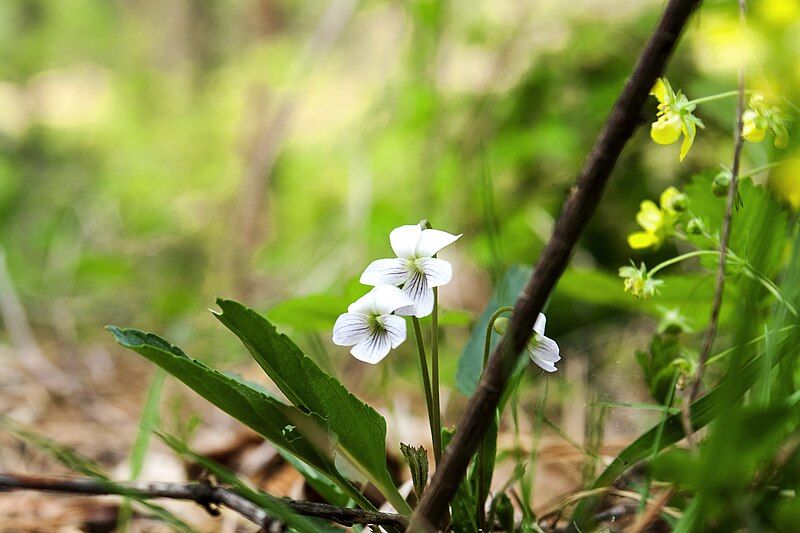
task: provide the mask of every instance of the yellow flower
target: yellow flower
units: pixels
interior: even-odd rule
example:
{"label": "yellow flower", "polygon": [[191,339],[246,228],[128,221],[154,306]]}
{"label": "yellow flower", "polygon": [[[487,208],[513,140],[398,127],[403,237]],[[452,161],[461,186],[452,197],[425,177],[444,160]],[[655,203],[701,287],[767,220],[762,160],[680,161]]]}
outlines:
{"label": "yellow flower", "polygon": [[769,104],[763,94],[755,93],[749,100],[749,107],[743,115],[743,139],[752,142],[761,142],[769,129],[774,135],[774,146],[783,149],[788,145],[788,135],[789,117],[777,106]]}
{"label": "yellow flower", "polygon": [[671,113],[662,116],[657,121],[652,123],[650,134],[653,141],[662,145],[668,145],[677,141],[681,135],[682,129],[681,121],[679,116]]}
{"label": "yellow flower", "polygon": [[659,199],[662,209],[672,214],[679,212],[685,211],[687,207],[687,200],[686,196],[674,187],[670,187],[662,192]]}
{"label": "yellow flower", "polygon": [[642,299],[647,299],[658,293],[658,287],[663,284],[663,280],[657,280],[647,273],[644,263],[642,263],[638,269],[633,264],[630,266],[624,266],[619,269],[619,276],[624,279],[624,288],[625,292],[629,292],[633,295]]}
{"label": "yellow flower", "polygon": [[660,207],[650,200],[645,200],[641,202],[639,211],[636,216],[636,221],[644,231],[634,232],[628,236],[628,244],[633,249],[658,248],[672,232],[678,213],[686,209],[686,197],[674,187],[669,187],[660,196]]}
{"label": "yellow flower", "polygon": [[744,140],[751,142],[757,143],[762,142],[766,134],[766,127],[759,127],[758,120],[759,117],[755,111],[749,109],[743,113],[743,129],[742,131]]}
{"label": "yellow flower", "polygon": [[631,248],[636,249],[656,248],[660,246],[665,237],[663,230],[664,224],[664,213],[653,201],[646,200],[641,202],[639,211],[636,216],[637,223],[642,227],[644,231],[634,232],[628,236],[628,243]]}
{"label": "yellow flower", "polygon": [[690,103],[687,97],[680,92],[675,93],[666,78],[659,78],[652,89],[650,94],[656,97],[658,104],[657,120],[651,124],[650,135],[654,142],[664,145],[675,143],[682,134],[684,138],[679,155],[681,161],[685,158],[694,141],[697,127],[704,127],[702,121],[691,113],[695,108],[695,104]]}

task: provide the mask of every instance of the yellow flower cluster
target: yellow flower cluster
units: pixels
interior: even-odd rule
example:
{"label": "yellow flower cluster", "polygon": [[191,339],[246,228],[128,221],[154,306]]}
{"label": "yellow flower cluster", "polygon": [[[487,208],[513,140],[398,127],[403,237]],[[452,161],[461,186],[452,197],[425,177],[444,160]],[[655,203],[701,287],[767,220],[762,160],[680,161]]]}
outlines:
{"label": "yellow flower cluster", "polygon": [[743,113],[743,138],[750,142],[758,143],[763,141],[768,130],[772,132],[775,137],[774,142],[775,147],[783,149],[788,145],[788,118],[779,107],[769,104],[762,94],[756,93],[749,100],[749,108]]}
{"label": "yellow flower cluster", "polygon": [[659,286],[663,284],[663,280],[658,280],[652,277],[647,271],[643,262],[638,269],[634,265],[621,267],[619,270],[619,276],[623,278],[624,282],[624,290],[641,299],[647,299],[658,293]]}
{"label": "yellow flower cluster", "polygon": [[659,201],[660,205],[656,205],[652,200],[645,200],[641,202],[639,211],[636,216],[636,220],[643,230],[632,233],[628,236],[628,244],[633,249],[641,249],[658,248],[673,231],[678,218],[678,214],[686,209],[686,197],[674,187],[669,187],[661,195]]}
{"label": "yellow flower cluster", "polygon": [[664,145],[673,144],[683,135],[684,139],[681,148],[679,157],[681,161],[685,158],[694,141],[697,128],[703,128],[704,126],[701,120],[692,114],[695,107],[681,91],[674,92],[667,78],[659,78],[650,92],[659,102],[658,107],[657,120],[652,123],[650,135],[654,142]]}

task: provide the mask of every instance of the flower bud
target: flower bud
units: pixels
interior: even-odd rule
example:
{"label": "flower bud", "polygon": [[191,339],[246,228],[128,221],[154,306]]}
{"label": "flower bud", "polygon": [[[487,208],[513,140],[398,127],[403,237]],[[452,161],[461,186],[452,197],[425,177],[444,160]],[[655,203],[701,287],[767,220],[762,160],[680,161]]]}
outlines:
{"label": "flower bud", "polygon": [[507,318],[503,317],[499,317],[494,321],[493,326],[494,331],[500,335],[503,335],[507,329],[509,322]]}
{"label": "flower bud", "polygon": [[665,202],[664,208],[676,212],[684,212],[688,207],[689,202],[688,197],[684,194],[676,191],[676,192],[668,197]]}
{"label": "flower bud", "polygon": [[712,185],[712,190],[714,195],[718,197],[723,197],[727,196],[732,176],[731,172],[728,170],[722,170],[715,176]]}
{"label": "flower bud", "polygon": [[696,217],[689,220],[686,226],[686,231],[690,234],[695,235],[699,235],[703,233],[704,229],[704,225],[701,219]]}
{"label": "flower bud", "polygon": [[680,314],[679,310],[675,309],[664,309],[661,320],[659,323],[657,330],[660,333],[674,334],[687,333],[691,332],[691,328],[689,326],[686,317]]}

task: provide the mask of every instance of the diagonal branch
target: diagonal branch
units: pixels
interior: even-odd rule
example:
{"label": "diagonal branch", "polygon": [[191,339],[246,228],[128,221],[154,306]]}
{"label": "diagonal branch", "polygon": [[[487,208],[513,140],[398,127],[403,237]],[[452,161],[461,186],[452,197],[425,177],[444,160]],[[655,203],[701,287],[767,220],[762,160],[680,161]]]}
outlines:
{"label": "diagonal branch", "polygon": [[701,0],[670,0],[657,26],[640,56],[634,71],[612,111],[582,169],[558,220],[552,236],[545,247],[527,286],[517,301],[508,332],[495,351],[482,377],[478,387],[459,420],[456,433],[412,518],[411,530],[435,530],[447,516],[447,507],[464,475],[466,469],[490,423],[513,367],[529,338],[536,318],[566,267],[573,248],[600,200],[605,186],[620,154],[638,124],[642,107],[656,79],[661,73],[691,15]]}
{"label": "diagonal branch", "polygon": [[[111,483],[91,478],[71,478],[48,476],[32,476],[0,473],[0,491],[27,490],[70,494],[135,496],[148,499],[160,498],[193,501],[209,510],[217,506],[224,506],[236,512],[256,525],[264,526],[274,522],[264,509],[232,489],[203,483],[140,482]],[[347,526],[358,524],[382,525],[402,528],[407,525],[407,519],[401,515],[343,507],[313,502],[282,499],[282,503],[298,514],[328,520]]]}

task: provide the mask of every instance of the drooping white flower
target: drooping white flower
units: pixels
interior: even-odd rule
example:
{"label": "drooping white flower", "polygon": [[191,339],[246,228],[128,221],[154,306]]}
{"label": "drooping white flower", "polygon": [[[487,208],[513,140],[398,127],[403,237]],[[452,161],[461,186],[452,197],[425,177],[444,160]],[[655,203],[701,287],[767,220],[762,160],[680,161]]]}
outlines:
{"label": "drooping white flower", "polygon": [[[561,358],[559,354],[559,348],[556,342],[544,335],[546,320],[545,314],[539,313],[533,328],[534,332],[527,344],[526,349],[532,361],[539,367],[548,372],[555,372],[557,369],[555,365]],[[503,335],[506,331],[509,323],[508,319],[504,317],[496,318],[492,328],[499,334]]]}
{"label": "drooping white flower", "polygon": [[422,317],[430,315],[433,309],[433,288],[447,284],[452,277],[452,266],[446,261],[434,257],[440,250],[457,240],[461,235],[454,235],[440,230],[430,229],[423,229],[418,225],[406,225],[394,229],[390,234],[390,243],[397,257],[388,259],[380,259],[373,262],[368,266],[360,278],[360,282],[369,285],[387,284],[401,287],[414,303],[413,307],[398,310],[398,314]]}
{"label": "drooping white flower", "polygon": [[391,314],[400,308],[413,306],[413,301],[400,289],[391,285],[382,284],[377,286],[348,307],[348,312],[339,316],[333,328],[333,343],[342,346],[352,346],[350,353],[358,360],[372,364],[380,362],[388,353],[406,340],[406,323],[404,318]]}
{"label": "drooping white flower", "polygon": [[555,372],[557,369],[555,365],[561,358],[559,354],[559,348],[556,342],[544,335],[546,322],[545,314],[539,313],[533,328],[534,332],[525,349],[534,363],[547,372]]}

